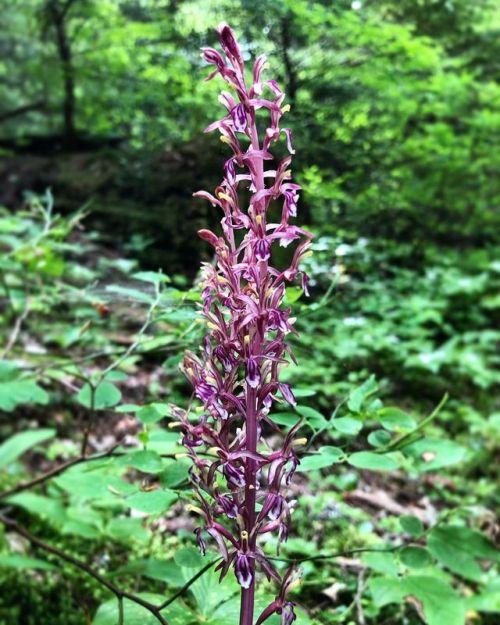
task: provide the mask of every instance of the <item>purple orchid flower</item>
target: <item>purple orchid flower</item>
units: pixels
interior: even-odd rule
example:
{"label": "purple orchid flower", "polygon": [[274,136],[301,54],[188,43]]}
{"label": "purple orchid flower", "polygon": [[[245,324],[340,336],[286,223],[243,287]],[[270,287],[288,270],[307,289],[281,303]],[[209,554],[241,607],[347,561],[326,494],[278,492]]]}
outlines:
{"label": "purple orchid flower", "polygon": [[[275,613],[281,615],[281,625],[291,625],[295,619],[294,604],[285,599],[291,577],[290,570],[282,579],[258,544],[258,536],[275,532],[279,542],[287,540],[294,503],[287,498],[287,490],[299,461],[293,446],[299,424],[290,430],[279,449],[272,451],[260,445],[263,422],[280,432],[271,415],[273,403],[282,399],[293,406],[297,404],[290,385],[280,381],[280,368],[290,358],[295,362],[287,337],[294,330],[290,310],[283,306],[286,283],[300,278],[303,290],[307,291],[307,277],[299,268],[300,261],[308,252],[311,233],[289,222],[296,217],[300,186],[292,182],[290,164],[294,151],[291,129],[281,127],[281,118],[289,107],[283,105],[285,94],[274,80],[262,80],[267,64],[264,55],[257,58],[250,76],[246,76],[242,53],[232,30],[226,23],[217,28],[223,54],[212,48],[202,49],[203,60],[216,67],[207,80],[219,75],[229,86],[232,92],[223,91],[219,99],[227,114],[206,128],[206,132],[217,131],[233,153],[225,162],[223,180],[212,195],[204,190],[193,194],[221,210],[221,235],[204,229],[198,235],[211,246],[215,255],[214,264],[204,264],[201,311],[208,328],[199,356],[187,351],[182,368],[202,406],[200,421],[196,424],[178,407],[174,411],[183,429],[183,443],[193,464],[190,473],[199,507],[192,508],[201,514],[206,532],[215,542],[223,558],[218,567],[222,579],[232,568],[242,589],[240,625],[253,625],[256,568],[281,584],[281,592],[256,621],[258,625]],[[272,263],[273,244],[294,247],[289,268],[277,269]],[[289,154],[273,167],[271,146],[284,135]],[[282,201],[283,207],[280,222],[273,223],[267,219],[271,201]],[[257,126],[258,110],[268,113],[268,124],[260,138]],[[195,532],[202,554],[207,549],[199,526]],[[243,189],[249,194],[248,206],[242,206],[240,198]]]}

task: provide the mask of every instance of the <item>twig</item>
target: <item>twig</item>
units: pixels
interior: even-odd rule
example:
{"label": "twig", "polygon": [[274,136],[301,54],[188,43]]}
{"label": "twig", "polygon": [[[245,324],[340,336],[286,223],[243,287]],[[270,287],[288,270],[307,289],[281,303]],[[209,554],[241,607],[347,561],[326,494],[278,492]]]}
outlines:
{"label": "twig", "polygon": [[362,605],[362,598],[365,587],[365,569],[361,569],[358,574],[358,583],[356,592],[354,598],[354,604],[356,608],[357,618],[359,625],[364,625],[366,623]]}
{"label": "twig", "polygon": [[12,348],[15,344],[18,338],[22,325],[24,321],[28,315],[30,310],[29,302],[29,298],[26,298],[26,302],[23,310],[21,314],[16,318],[14,326],[5,347],[1,353],[0,351],[0,359],[3,359]]}
{"label": "twig", "polygon": [[296,564],[308,561],[314,561],[332,559],[362,553],[373,553],[371,552],[388,553],[395,552],[405,545],[396,546],[387,548],[359,548],[328,554],[321,554],[314,556],[309,556],[301,558],[268,557],[269,560],[278,561],[280,562]]}
{"label": "twig", "polygon": [[0,500],[26,490],[43,483],[61,474],[71,467],[84,462],[88,462],[103,459],[112,456],[121,443],[117,443],[104,452],[89,456],[81,455],[67,461],[51,469],[45,473],[29,481],[23,482],[11,488],[0,493]]}
{"label": "twig", "polygon": [[0,513],[0,522],[10,529],[27,539],[32,545],[52,554],[84,571],[102,585],[115,595],[120,605],[124,598],[128,599],[143,607],[155,616],[162,625],[168,625],[168,621],[161,615],[161,607],[151,603],[137,595],[121,589],[87,564],[80,560],[51,545],[47,544],[37,537],[33,535],[15,521]]}

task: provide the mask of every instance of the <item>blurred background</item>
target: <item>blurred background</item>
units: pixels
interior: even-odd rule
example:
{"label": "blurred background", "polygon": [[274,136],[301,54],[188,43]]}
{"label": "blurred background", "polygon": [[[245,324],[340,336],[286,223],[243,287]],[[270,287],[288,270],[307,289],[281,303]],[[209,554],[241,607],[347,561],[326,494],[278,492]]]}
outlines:
{"label": "blurred background", "polygon": [[[276,78],[287,94],[287,123],[294,131],[294,175],[303,188],[298,222],[315,232],[314,256],[307,260],[313,286],[308,304],[298,288],[287,296],[298,309],[300,337],[293,340],[300,366],[286,373],[291,383],[299,384],[312,410],[327,415],[360,384],[377,379],[381,397],[423,417],[448,392],[451,398],[433,426],[433,435],[456,441],[423,459],[408,479],[361,477],[347,467],[311,478],[313,487],[305,486],[290,553],[309,553],[313,545],[331,550],[359,546],[395,531],[390,518],[408,510],[432,524],[443,510],[496,541],[499,530],[494,511],[499,502],[494,464],[500,436],[498,353],[500,190],[500,4],[495,0],[12,0],[3,4],[0,19],[0,187],[2,249],[21,249],[14,265],[0,265],[7,278],[2,296],[14,302],[12,286],[25,279],[46,298],[37,310],[39,321],[25,321],[22,306],[2,309],[3,334],[9,351],[27,360],[46,350],[78,350],[82,346],[124,345],[139,316],[127,302],[132,292],[98,290],[110,280],[128,282],[131,267],[167,273],[179,289],[191,286],[202,260],[210,260],[208,248],[195,234],[200,227],[216,227],[220,217],[208,203],[192,199],[192,192],[217,186],[227,147],[202,130],[220,115],[220,80],[203,81],[209,70],[199,56],[200,46],[216,46],[215,26],[224,19],[235,29],[248,62],[264,51],[270,62],[267,78]],[[103,595],[73,572],[69,588],[22,580],[11,572],[4,580],[10,597],[0,612],[1,624],[89,623]],[[409,616],[371,597],[359,612],[359,567],[343,573],[328,565],[315,568],[301,595],[304,605],[323,623],[422,623],[417,606]],[[21,237],[37,230],[31,222],[18,223],[35,196],[51,188],[55,211],[65,218],[84,209],[84,232],[64,246],[60,232],[52,244],[27,246]],[[165,360],[145,357],[146,366],[127,390],[130,401],[161,394],[185,402],[189,390],[179,382],[180,347]],[[31,410],[2,417],[2,433],[54,420],[69,440],[74,432],[71,409],[56,395],[51,416]],[[46,290],[64,278],[70,284],[97,281],[85,311],[68,310]],[[189,312],[164,318],[160,335],[192,349],[198,339],[185,333],[194,316]],[[488,599],[470,606],[470,623],[494,623],[499,593],[498,580]],[[73,528],[64,539],[73,548],[102,554],[103,544],[82,547],[82,534]],[[344,420],[344,429],[330,434],[333,441],[358,433]],[[128,559],[127,552],[105,545],[111,561]],[[371,560],[375,575],[385,574],[389,565]],[[93,327],[81,337],[78,327],[89,318]],[[10,341],[20,315],[24,332]],[[109,424],[97,432],[96,442],[110,435]],[[81,589],[77,609],[71,604],[75,586]],[[145,557],[144,536],[133,556]],[[467,581],[479,593],[474,574]],[[129,529],[113,539],[128,539]],[[115,427],[134,427],[112,420]]]}

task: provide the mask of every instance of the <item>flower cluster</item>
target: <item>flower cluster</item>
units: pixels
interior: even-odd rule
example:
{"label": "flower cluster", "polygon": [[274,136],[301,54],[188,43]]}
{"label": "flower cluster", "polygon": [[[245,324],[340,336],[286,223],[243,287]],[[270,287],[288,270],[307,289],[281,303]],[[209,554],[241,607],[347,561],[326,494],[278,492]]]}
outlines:
{"label": "flower cluster", "polygon": [[[284,595],[290,584],[290,573],[282,578],[258,545],[258,537],[273,532],[281,542],[287,540],[293,503],[285,498],[287,488],[299,463],[294,447],[301,442],[294,439],[298,425],[289,431],[279,450],[271,450],[262,437],[263,431],[280,431],[269,416],[275,401],[296,404],[292,389],[279,378],[280,367],[294,357],[286,340],[288,334],[294,331],[290,310],[283,306],[286,284],[298,278],[307,295],[307,276],[299,268],[299,261],[309,253],[311,234],[290,222],[296,215],[300,186],[292,182],[290,164],[294,152],[291,130],[280,126],[282,116],[290,108],[283,104],[285,95],[274,80],[263,80],[263,73],[267,66],[265,56],[259,56],[254,63],[251,81],[247,82],[241,50],[229,26],[221,23],[218,32],[224,55],[211,48],[203,49],[202,57],[215,68],[208,79],[220,74],[232,91],[223,91],[219,98],[228,113],[207,128],[207,132],[216,130],[233,153],[224,164],[224,178],[213,195],[205,191],[194,193],[222,211],[222,235],[202,229],[199,236],[213,247],[215,260],[203,266],[202,312],[208,329],[200,354],[186,352],[182,368],[202,405],[201,417],[195,421],[189,413],[177,407],[176,415],[183,430],[183,442],[193,463],[191,476],[198,505],[190,508],[203,518],[203,527],[195,530],[201,551],[205,553],[205,538],[207,534],[215,541],[222,555],[220,570],[223,577],[232,566],[242,590],[242,623],[252,623],[253,593],[256,566],[282,586],[280,594],[259,618],[259,624],[273,613],[281,614],[282,624],[288,625],[295,620],[293,605]],[[284,134],[288,155],[273,168],[270,148]],[[291,248],[281,255],[290,258],[285,269],[273,264],[273,244]],[[267,125],[260,138],[257,125]],[[249,198],[243,208],[242,194]]]}

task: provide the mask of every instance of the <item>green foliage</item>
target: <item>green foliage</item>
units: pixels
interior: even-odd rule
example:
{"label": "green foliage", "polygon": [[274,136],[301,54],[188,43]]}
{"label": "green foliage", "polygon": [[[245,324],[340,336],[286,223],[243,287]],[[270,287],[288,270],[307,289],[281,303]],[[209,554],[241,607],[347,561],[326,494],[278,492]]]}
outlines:
{"label": "green foliage", "polygon": [[[188,199],[221,155],[194,137],[219,114],[215,83],[204,83],[198,47],[213,44],[212,27],[227,19],[241,35],[247,58],[264,50],[289,96],[299,178],[303,187],[303,220],[317,235],[307,269],[312,278],[310,301],[296,285],[287,289],[286,303],[293,308],[299,335],[290,338],[300,365],[285,370],[300,404],[272,415],[283,434],[301,420],[297,489],[292,534],[279,556],[302,561],[303,582],[291,598],[299,604],[298,624],[405,623],[494,625],[500,611],[494,509],[499,506],[494,461],[499,449],[500,421],[495,396],[498,383],[498,190],[498,9],[489,1],[443,0],[338,2],[295,0],[167,2],[161,10],[155,0],[69,2],[63,25],[72,56],[63,60],[50,4],[62,7],[65,0],[15,0],[4,7],[0,65],[2,173],[15,190],[4,199],[17,210],[0,209],[0,490],[5,492],[0,512],[16,519],[34,535],[90,565],[110,580],[158,604],[171,596],[206,563],[192,545],[195,517],[188,512],[188,468],[168,404],[189,405],[189,392],[177,370],[183,349],[198,346],[202,328],[197,321],[198,286],[189,292],[189,276],[207,250],[195,241],[194,232],[215,219]],[[81,570],[6,530],[0,537],[0,625],[117,625],[118,601]],[[212,569],[163,612],[173,625],[232,625],[238,620],[238,588],[229,574],[221,585]],[[82,212],[66,212],[88,201],[111,251],[94,232],[82,232]],[[152,613],[125,599],[124,625],[158,622]],[[64,113],[69,94],[62,78],[68,66],[74,80],[73,134]],[[31,479],[74,459],[76,464],[29,489],[12,492]],[[53,185],[61,215],[55,214],[52,194],[28,194],[22,207],[13,197],[31,186],[41,189]],[[127,251],[142,254],[143,265],[117,254],[119,237],[128,238]],[[256,611],[263,609],[275,590],[263,584]],[[263,547],[271,553],[276,545],[270,540]]]}

